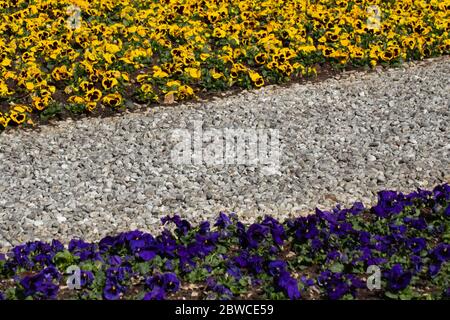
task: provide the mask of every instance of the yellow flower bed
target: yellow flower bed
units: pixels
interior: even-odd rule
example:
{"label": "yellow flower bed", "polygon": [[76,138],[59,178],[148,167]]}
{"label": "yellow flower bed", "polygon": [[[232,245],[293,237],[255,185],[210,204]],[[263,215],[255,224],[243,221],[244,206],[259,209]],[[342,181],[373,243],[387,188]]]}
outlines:
{"label": "yellow flower bed", "polygon": [[181,100],[194,97],[199,93],[235,87],[251,88],[316,74],[315,66],[325,64],[335,67],[388,64],[450,53],[449,27],[450,0],[353,0],[287,0],[165,0],[161,1],[127,0],[0,0],[0,127],[29,122],[32,116],[53,110],[57,104],[71,111],[96,112],[126,107],[126,101],[145,103]]}

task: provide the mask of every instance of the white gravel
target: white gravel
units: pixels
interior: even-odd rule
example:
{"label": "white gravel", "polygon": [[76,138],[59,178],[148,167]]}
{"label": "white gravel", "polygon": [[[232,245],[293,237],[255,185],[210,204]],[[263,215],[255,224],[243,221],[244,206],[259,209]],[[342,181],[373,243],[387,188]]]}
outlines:
{"label": "white gravel", "polygon": [[[247,221],[268,213],[281,218],[294,214],[307,213],[316,207],[329,208],[337,202],[348,204],[356,200],[369,204],[375,202],[377,190],[386,188],[409,191],[419,187],[430,188],[439,183],[450,181],[450,58],[444,57],[377,72],[351,72],[324,81],[278,87],[272,86],[202,103],[156,107],[144,112],[129,113],[109,118],[85,118],[75,122],[68,120],[34,130],[9,130],[0,135],[0,247],[35,239],[48,240],[57,237],[65,241],[76,235],[93,241],[107,234],[137,228],[155,232],[163,215],[177,213],[196,221],[215,218],[220,211],[235,211]],[[204,129],[278,129],[281,145],[280,174],[268,175],[261,166],[231,165],[176,165],[170,156],[176,142],[172,138],[172,129],[192,128],[194,121],[202,120]]]}

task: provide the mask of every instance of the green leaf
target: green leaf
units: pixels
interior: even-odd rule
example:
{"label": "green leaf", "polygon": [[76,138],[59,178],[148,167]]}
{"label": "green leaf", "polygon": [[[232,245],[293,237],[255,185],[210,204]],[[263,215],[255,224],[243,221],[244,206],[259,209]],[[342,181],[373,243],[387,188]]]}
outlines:
{"label": "green leaf", "polygon": [[76,259],[68,250],[64,250],[64,251],[59,252],[53,257],[53,261],[58,268],[60,268],[64,269],[71,265],[75,264],[76,260]]}
{"label": "green leaf", "polygon": [[7,288],[5,292],[5,296],[7,300],[15,300],[17,298],[16,295],[16,288]]}
{"label": "green leaf", "polygon": [[388,291],[386,293],[385,291],[385,296],[392,299],[396,299],[396,301],[399,297],[398,295]]}
{"label": "green leaf", "polygon": [[137,263],[135,267],[138,272],[142,275],[145,275],[150,274],[150,273],[152,269],[150,263],[146,262],[140,262],[142,263]]}
{"label": "green leaf", "polygon": [[337,262],[333,264],[330,268],[330,270],[334,273],[343,272],[344,270],[344,265],[340,263]]}
{"label": "green leaf", "polygon": [[244,287],[248,286],[249,284],[250,283],[248,278],[242,278],[239,280],[239,284]]}

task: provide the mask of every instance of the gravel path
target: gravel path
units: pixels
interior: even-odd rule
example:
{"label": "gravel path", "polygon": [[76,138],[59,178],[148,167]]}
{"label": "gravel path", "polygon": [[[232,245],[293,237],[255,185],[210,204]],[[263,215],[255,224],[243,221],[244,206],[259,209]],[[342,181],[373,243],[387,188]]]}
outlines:
{"label": "gravel path", "polygon": [[[277,87],[273,86],[207,102],[173,107],[163,106],[139,113],[130,113],[106,119],[86,118],[75,122],[68,120],[33,131],[13,130],[0,134],[0,247],[35,239],[47,240],[56,237],[66,240],[77,235],[92,241],[109,233],[137,228],[156,231],[161,216],[176,212],[195,221],[216,217],[219,211],[237,211],[244,219],[251,220],[266,213],[281,217],[309,212],[317,206],[328,208],[338,202],[347,204],[360,199],[367,205],[376,200],[376,190],[390,188],[406,191],[450,181],[450,57],[445,57],[378,72],[353,72],[320,82]],[[173,136],[173,128],[192,130],[197,121],[202,121],[203,130],[228,128],[278,130],[281,149],[279,172],[270,172],[262,165],[181,165],[174,163],[171,153],[178,141]]]}

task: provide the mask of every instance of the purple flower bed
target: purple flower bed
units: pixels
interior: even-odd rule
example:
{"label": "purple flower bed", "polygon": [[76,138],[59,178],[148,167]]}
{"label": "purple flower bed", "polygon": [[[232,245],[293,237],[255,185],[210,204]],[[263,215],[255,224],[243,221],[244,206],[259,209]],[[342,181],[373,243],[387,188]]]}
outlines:
{"label": "purple flower bed", "polygon": [[[195,227],[178,216],[163,218],[162,223],[167,227],[156,237],[140,231],[133,231],[107,237],[94,244],[78,239],[71,240],[66,248],[58,239],[51,242],[30,242],[13,248],[5,255],[0,255],[0,299],[179,299],[183,297],[190,299],[397,299],[435,299],[450,298],[450,186],[446,184],[436,187],[431,191],[420,190],[406,195],[392,191],[379,191],[377,205],[367,209],[360,203],[356,203],[350,208],[343,209],[338,206],[329,212],[316,209],[315,214],[279,222],[271,217],[264,218],[261,222],[247,226],[240,222],[235,215],[220,214],[215,224],[204,222]],[[73,276],[66,269],[72,266],[79,269],[78,288],[67,287],[67,279]],[[367,283],[378,273],[368,272],[368,266],[375,266],[379,272],[380,286],[369,290]]]}

